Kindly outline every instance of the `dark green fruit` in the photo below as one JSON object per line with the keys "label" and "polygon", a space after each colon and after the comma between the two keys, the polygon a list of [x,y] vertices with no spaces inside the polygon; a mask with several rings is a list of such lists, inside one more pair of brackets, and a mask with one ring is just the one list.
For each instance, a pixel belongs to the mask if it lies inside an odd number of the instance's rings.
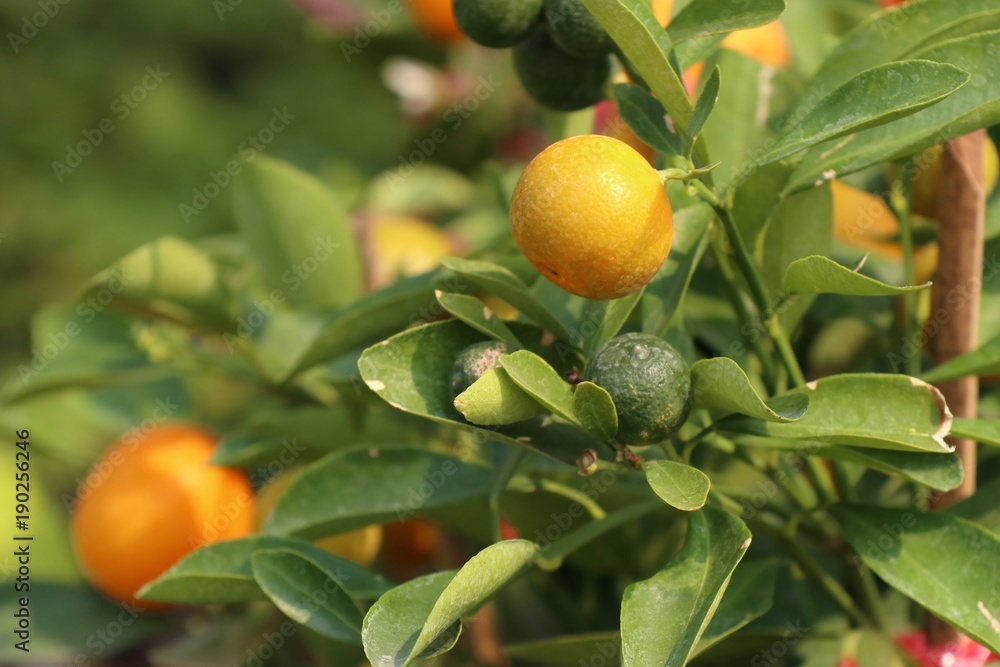
{"label": "dark green fruit", "polygon": [[453,0],[453,9],[456,22],[464,33],[478,44],[492,48],[509,48],[525,40],[540,20],[544,0]]}
{"label": "dark green fruit", "polygon": [[606,57],[595,59],[581,59],[566,53],[555,44],[546,28],[540,27],[513,50],[515,70],[525,90],[542,105],[558,111],[573,111],[590,107],[605,97],[605,86],[610,75],[610,60]]}
{"label": "dark green fruit", "polygon": [[604,344],[594,355],[586,368],[584,379],[591,381],[608,391],[615,403],[619,419],[618,441],[627,445],[661,442],[678,430],[690,413],[693,397],[689,367],[677,350],[660,338],[648,334],[632,333],[616,337]]}
{"label": "dark green fruit", "polygon": [[567,53],[583,58],[594,58],[606,55],[611,51],[613,43],[609,35],[580,0],[545,0],[545,15],[553,40]]}
{"label": "dark green fruit", "polygon": [[507,344],[497,341],[486,341],[471,345],[463,350],[457,355],[452,368],[450,389],[452,400],[467,389],[487,371],[499,366],[499,357],[508,352]]}

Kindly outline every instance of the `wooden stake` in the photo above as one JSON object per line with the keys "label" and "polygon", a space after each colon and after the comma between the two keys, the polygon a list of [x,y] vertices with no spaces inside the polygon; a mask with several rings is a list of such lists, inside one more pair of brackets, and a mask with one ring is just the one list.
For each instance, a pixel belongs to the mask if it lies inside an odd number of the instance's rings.
{"label": "wooden stake", "polygon": [[[932,317],[938,318],[939,331],[932,341],[932,358],[936,365],[976,349],[978,345],[979,310],[982,278],[985,199],[983,176],[983,153],[985,129],[948,142],[943,155],[940,187],[939,214],[939,262],[932,293]],[[976,487],[976,442],[965,438],[949,438],[961,459],[965,474],[964,482],[953,491],[933,496],[931,509],[940,510],[973,495]],[[978,378],[973,376],[938,384],[954,417],[976,418],[978,402]],[[939,619],[931,617],[926,625],[931,645],[957,642],[961,636],[956,630]],[[937,313],[947,313],[947,317],[939,317]]]}

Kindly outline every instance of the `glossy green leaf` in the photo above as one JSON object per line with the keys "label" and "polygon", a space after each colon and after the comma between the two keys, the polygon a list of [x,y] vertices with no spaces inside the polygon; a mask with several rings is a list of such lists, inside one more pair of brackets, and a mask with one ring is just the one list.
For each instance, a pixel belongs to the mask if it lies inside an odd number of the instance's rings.
{"label": "glossy green leaf", "polygon": [[794,422],[778,423],[737,416],[727,418],[720,423],[720,429],[779,438],[806,439],[835,444],[905,451],[949,452],[953,449],[944,440],[951,426],[952,417],[940,392],[932,386],[907,376],[887,374],[843,374],[824,378],[786,393],[782,397],[798,394],[806,395],[810,400],[806,414]]}
{"label": "glossy green leaf", "polygon": [[81,313],[85,318],[109,306],[145,317],[165,319],[196,327],[225,330],[233,326],[236,315],[227,284],[220,268],[206,252],[184,240],[171,236],[167,236],[141,246],[93,277],[87,284],[82,297]]}
{"label": "glossy green leaf", "polygon": [[618,415],[612,398],[606,390],[591,382],[585,381],[578,383],[573,391],[573,408],[576,419],[587,431],[604,441],[612,441],[616,436],[618,429]]}
{"label": "glossy green leaf", "polygon": [[[373,667],[403,667],[410,662],[411,651],[429,615],[442,593],[457,574],[453,569],[419,577],[394,588],[377,600],[367,613],[363,621],[362,640],[366,656]],[[447,650],[458,640],[461,629],[460,623],[446,640],[435,648]]]}
{"label": "glossy green leaf", "polygon": [[572,386],[541,357],[527,350],[523,350],[499,357],[500,364],[514,382],[552,412],[572,423],[576,423]]}
{"label": "glossy green leaf", "polygon": [[321,564],[302,556],[299,552],[283,549],[266,549],[252,553],[251,560],[254,577],[262,589],[276,606],[291,619],[329,638],[350,643],[361,644],[362,613],[332,573],[323,568]]}
{"label": "glossy green leaf", "polygon": [[581,0],[586,7],[609,33],[614,42],[666,109],[675,124],[682,132],[686,132],[693,110],[693,106],[679,76],[670,63],[669,56],[672,50],[671,39],[659,24],[649,4],[624,0]]}
{"label": "glossy green leaf", "polygon": [[538,555],[536,559],[538,566],[546,570],[554,570],[559,568],[566,557],[613,529],[634,521],[645,514],[664,508],[663,503],[657,500],[631,503],[624,508],[607,514],[604,518],[588,522],[584,525],[571,531],[544,548]]}
{"label": "glossy green leaf", "polygon": [[587,301],[582,316],[582,320],[579,326],[584,337],[583,344],[584,355],[589,358],[599,347],[612,338],[616,336],[629,319],[633,311],[640,302],[645,291],[645,285],[638,290],[624,297],[618,299],[602,301]]}
{"label": "glossy green leaf", "polygon": [[735,439],[738,444],[795,451],[802,454],[855,463],[891,475],[896,475],[939,491],[948,491],[959,486],[964,476],[961,462],[956,453],[938,453],[891,450],[830,445],[814,441],[740,436]]}
{"label": "glossy green leaf", "polygon": [[235,215],[240,228],[261,268],[269,289],[282,291],[292,304],[318,308],[344,306],[357,298],[362,292],[362,270],[359,250],[349,225],[346,202],[340,201],[316,178],[282,161],[262,156],[245,166],[242,174],[235,179]]}
{"label": "glossy green leaf", "polygon": [[904,4],[889,10],[875,13],[846,36],[828,56],[802,96],[799,108],[793,113],[793,117],[802,117],[806,111],[816,105],[832,91],[863,71],[889,62],[907,57],[936,42],[935,35],[968,19],[975,25],[982,25],[979,14],[997,9],[994,0],[969,0],[959,3],[948,0],[925,0],[918,3]]}
{"label": "glossy green leaf", "polygon": [[674,216],[674,235],[671,249],[666,261],[647,286],[640,303],[643,323],[642,331],[659,336],[664,335],[682,302],[693,275],[707,246],[709,236],[708,231],[714,215],[712,209],[706,205],[699,205],[678,210]]}
{"label": "glossy green leaf", "polygon": [[679,43],[697,37],[729,32],[761,26],[778,19],[785,10],[785,0],[760,0],[742,5],[734,13],[732,0],[697,0],[686,5],[670,22],[667,31],[674,43]]}
{"label": "glossy green leaf", "polygon": [[920,513],[904,510],[848,505],[835,505],[829,509],[841,526],[846,537],[866,565],[892,586],[993,651],[1000,651],[1000,611],[995,597],[990,597],[988,587],[984,591],[984,582],[1000,581],[1000,537],[975,524],[943,512]]}
{"label": "glossy green leaf", "polygon": [[431,509],[459,504],[474,499],[485,499],[489,492],[489,472],[481,467],[467,464],[456,458],[417,447],[362,447],[336,452],[306,467],[284,493],[264,525],[263,532],[276,535],[293,535],[316,539],[370,525],[417,516]]}
{"label": "glossy green leaf", "polygon": [[922,60],[909,60],[880,65],[860,73],[834,91],[820,102],[793,127],[789,129],[758,163],[762,164],[779,160],[822,142],[895,121],[941,101],[967,83],[970,77],[967,73],[952,65]]}
{"label": "glossy green leaf", "polygon": [[707,475],[696,468],[682,463],[666,460],[648,461],[644,470],[650,486],[663,501],[675,508],[684,511],[693,511],[701,509],[706,503],[711,486],[711,482]]}
{"label": "glossy green leaf", "polygon": [[695,408],[733,412],[769,421],[782,422],[795,421],[804,415],[809,405],[809,396],[804,394],[793,394],[772,399],[767,404],[763,401],[740,366],[733,360],[727,357],[717,357],[698,361],[691,366],[691,375]]}
{"label": "glossy green leaf", "polygon": [[476,297],[470,295],[449,293],[438,290],[434,293],[438,301],[445,310],[474,329],[492,338],[505,342],[512,351],[522,348],[520,342],[503,321],[495,315],[489,307]]}
{"label": "glossy green leaf", "polygon": [[350,561],[333,556],[307,542],[290,538],[263,535],[216,543],[204,546],[183,558],[169,570],[140,591],[138,597],[162,602],[193,605],[220,604],[267,599],[253,576],[252,555],[261,550],[284,549],[310,555],[314,558],[334,562],[338,578],[351,597],[372,600],[392,585],[384,577]]}
{"label": "glossy green leaf", "polygon": [[455,406],[469,422],[477,425],[492,426],[516,423],[546,413],[545,408],[513,382],[503,368],[495,368],[487,371],[466,390],[457,396],[454,401]]}
{"label": "glossy green leaf", "polygon": [[862,131],[835,145],[819,144],[807,152],[788,185],[790,192],[811,187],[819,180],[851,173],[873,164],[908,156],[970,132],[1000,122],[1000,79],[995,70],[995,60],[983,55],[1000,51],[1000,31],[991,31],[934,45],[928,49],[912,54],[913,58],[954,65],[972,76],[968,83],[939,103],[887,125]]}
{"label": "glossy green leaf", "polygon": [[613,91],[620,116],[639,138],[645,143],[660,152],[670,155],[683,155],[683,150],[680,138],[668,123],[663,105],[654,97],[637,84],[614,84]]}
{"label": "glossy green leaf", "polygon": [[592,633],[554,637],[541,640],[505,645],[504,650],[507,655],[516,660],[548,667],[577,667],[581,665],[600,664],[611,666],[620,665],[620,654],[621,648],[620,637],[617,632],[596,632]]}
{"label": "glossy green leaf", "polygon": [[944,511],[959,517],[973,522],[982,525],[996,534],[1000,534],[1000,504],[995,500],[1000,492],[1000,478],[996,478],[989,482],[978,486],[974,495],[948,507]]}
{"label": "glossy green leaf", "polygon": [[664,569],[649,579],[632,584],[625,590],[621,613],[622,658],[625,665],[655,665],[669,667],[681,667],[686,664],[709,624],[733,572],[749,545],[751,538],[749,530],[737,517],[707,507],[690,515],[685,546]]}
{"label": "glossy green leaf", "polygon": [[987,375],[1000,372],[1000,336],[997,336],[981,344],[977,350],[954,358],[927,371],[921,377],[926,381],[932,383],[944,382],[971,375]]}
{"label": "glossy green leaf", "polygon": [[[719,97],[721,73],[720,69],[717,65],[711,72],[698,97],[693,113],[691,123],[688,129],[689,137],[696,138],[700,133],[715,107]],[[692,3],[688,8],[696,6]]]}
{"label": "glossy green leaf", "polygon": [[961,438],[968,438],[980,443],[995,446],[1000,446],[1000,420],[992,419],[974,419],[956,418],[953,422],[951,432],[953,436]]}
{"label": "glossy green leaf", "polygon": [[734,572],[720,603],[692,655],[696,656],[761,616],[772,607],[777,580],[778,565],[771,561],[743,562]]}
{"label": "glossy green leaf", "polygon": [[434,287],[442,281],[429,274],[402,280],[391,286],[360,299],[346,308],[329,315],[319,329],[314,340],[307,348],[301,359],[294,365],[293,373],[335,358],[357,347],[370,344],[416,323],[429,322],[438,314],[438,305],[434,296]]}
{"label": "glossy green leaf", "polygon": [[930,286],[930,282],[920,285],[895,287],[845,267],[826,257],[815,255],[794,261],[787,268],[782,284],[782,288],[792,293],[828,293],[861,296],[891,296],[924,289]]}
{"label": "glossy green leaf", "polygon": [[463,291],[469,288],[464,284],[484,290],[505,300],[540,326],[548,330],[562,340],[571,340],[572,336],[563,323],[554,317],[550,313],[530,292],[527,286],[509,270],[499,265],[477,260],[470,260],[453,257],[448,257],[441,260],[442,264],[459,278],[454,291]]}
{"label": "glossy green leaf", "polygon": [[430,646],[453,625],[462,621],[495,595],[499,590],[519,574],[538,552],[539,548],[535,543],[525,540],[503,540],[488,547],[471,558],[458,572],[443,591],[431,610],[410,653],[412,659]]}

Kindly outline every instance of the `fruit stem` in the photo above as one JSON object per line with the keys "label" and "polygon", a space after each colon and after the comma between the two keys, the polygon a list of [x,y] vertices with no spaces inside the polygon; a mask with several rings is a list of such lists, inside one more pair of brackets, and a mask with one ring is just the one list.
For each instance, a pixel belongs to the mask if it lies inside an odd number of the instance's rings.
{"label": "fruit stem", "polygon": [[494,542],[499,542],[503,539],[500,530],[500,499],[514,474],[527,454],[527,449],[518,448],[509,454],[497,472],[489,497],[489,504],[492,520],[492,527]]}
{"label": "fruit stem", "polygon": [[[913,253],[913,239],[910,200],[912,189],[912,178],[908,177],[912,170],[913,160],[908,159],[897,162],[894,168],[890,194],[890,204],[900,224],[900,239],[903,252],[904,285],[916,285],[916,280]],[[916,306],[917,293],[908,292],[903,295],[904,310],[902,320],[904,340],[909,341],[916,340],[919,325]],[[907,363],[907,373],[912,376],[920,375],[921,358],[919,354],[908,354],[904,353]]]}
{"label": "fruit stem", "polygon": [[586,494],[572,487],[544,478],[540,478],[533,480],[539,489],[560,496],[578,503],[587,511],[594,520],[603,520],[606,516],[606,512]]}
{"label": "fruit stem", "polygon": [[805,385],[805,379],[777,313],[773,307],[765,289],[763,278],[757,269],[729,210],[713,191],[699,180],[692,180],[691,184],[699,195],[712,206],[721,222],[735,254],[735,261],[749,287],[750,294],[759,312],[760,317],[765,320],[767,330],[774,343],[779,357],[785,367],[793,386]]}

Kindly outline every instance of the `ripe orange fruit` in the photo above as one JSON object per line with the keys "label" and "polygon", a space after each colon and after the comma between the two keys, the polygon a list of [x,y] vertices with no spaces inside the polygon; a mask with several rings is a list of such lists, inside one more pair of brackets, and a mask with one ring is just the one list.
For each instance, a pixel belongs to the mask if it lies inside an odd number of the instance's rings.
{"label": "ripe orange fruit", "polygon": [[659,175],[636,150],[616,139],[595,135],[582,135],[560,141],[550,146],[529,163],[515,187],[510,208],[511,230],[515,241],[526,258],[547,278],[569,292],[590,299],[614,299],[630,294],[649,282],[667,257],[672,242],[673,222],[672,209]]}
{"label": "ripe orange fruit", "polygon": [[464,36],[456,22],[452,6],[452,0],[405,0],[406,5],[415,23],[419,29],[428,39],[443,44],[448,44],[463,40]]}
{"label": "ripe orange fruit", "polygon": [[[78,490],[71,528],[73,546],[82,569],[92,584],[108,597],[122,602],[131,601],[142,586],[162,574],[186,554],[205,544],[246,536],[252,531],[254,511],[253,491],[242,471],[208,464],[217,443],[215,438],[197,427],[181,424],[159,426],[146,436],[127,435],[113,444],[94,465],[84,485]],[[139,601],[140,606],[157,609],[165,605]]]}
{"label": "ripe orange fruit", "polygon": [[652,6],[654,15],[660,24],[665,27],[667,26],[671,18],[673,7],[673,0],[652,0]]}
{"label": "ripe orange fruit", "polygon": [[421,517],[400,522],[384,524],[384,539],[381,557],[383,568],[387,575],[398,581],[406,581],[420,574],[430,566],[434,557],[438,550],[438,544],[442,536],[435,525]]}
{"label": "ripe orange fruit", "polygon": [[[355,562],[368,567],[375,560],[382,543],[383,532],[381,525],[372,525],[363,528],[316,540],[316,545],[332,554]],[[287,488],[296,478],[301,471],[293,469],[280,474],[269,482],[259,493],[257,497],[254,525],[255,530],[259,530]]]}
{"label": "ripe orange fruit", "polygon": [[[788,67],[791,62],[791,53],[787,34],[779,19],[759,27],[735,31],[726,36],[722,43],[723,47],[738,52],[763,64],[781,68]],[[683,72],[683,80],[690,96],[694,99],[698,84],[704,69],[704,62],[698,61]]]}
{"label": "ripe orange fruit", "polygon": [[438,267],[440,258],[455,252],[456,244],[448,234],[435,225],[422,219],[405,216],[379,216],[374,219],[369,228],[369,243],[366,249],[370,285],[371,289],[378,289],[386,286],[401,278],[428,272]]}

